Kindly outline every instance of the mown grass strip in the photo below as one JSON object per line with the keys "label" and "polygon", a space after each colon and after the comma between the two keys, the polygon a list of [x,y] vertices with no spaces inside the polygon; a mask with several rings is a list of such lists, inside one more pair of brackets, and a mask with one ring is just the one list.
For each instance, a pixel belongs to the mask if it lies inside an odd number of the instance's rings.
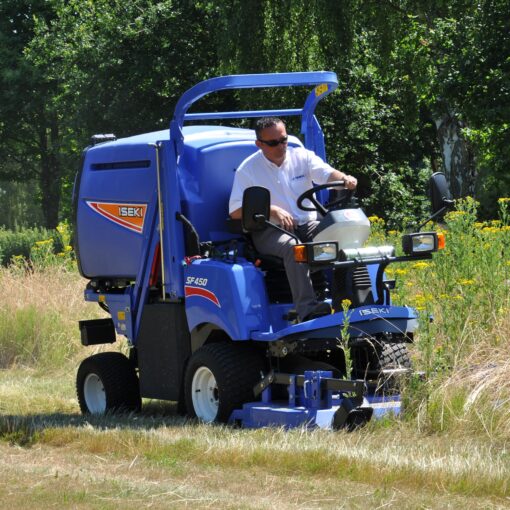
{"label": "mown grass strip", "polygon": [[4,440],[30,446],[38,443],[56,447],[65,447],[97,455],[119,457],[142,457],[147,464],[177,473],[192,472],[196,469],[239,470],[259,469],[272,476],[326,477],[335,481],[348,480],[353,482],[368,483],[379,487],[398,486],[410,489],[434,491],[439,487],[448,492],[478,497],[486,495],[502,498],[509,496],[508,477],[510,462],[508,453],[490,452],[490,447],[482,447],[459,441],[451,442],[439,437],[424,438],[418,447],[409,437],[409,431],[403,434],[401,445],[386,443],[390,437],[387,431],[352,434],[296,431],[291,433],[278,430],[244,431],[221,427],[186,425],[137,430],[128,427],[129,417],[115,427],[115,420],[103,420],[102,424],[64,427],[45,427],[30,418],[8,421],[3,416],[0,420],[0,437]]}

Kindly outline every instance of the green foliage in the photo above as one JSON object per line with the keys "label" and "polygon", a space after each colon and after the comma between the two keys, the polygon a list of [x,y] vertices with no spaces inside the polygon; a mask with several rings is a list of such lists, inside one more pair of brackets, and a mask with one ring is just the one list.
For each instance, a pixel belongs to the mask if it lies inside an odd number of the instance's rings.
{"label": "green foliage", "polygon": [[202,6],[189,2],[137,0],[91,1],[75,0],[59,4],[57,18],[49,21],[43,18],[36,19],[36,36],[28,49],[31,60],[39,67],[49,66],[52,79],[60,81],[61,85],[58,101],[67,107],[68,122],[76,129],[75,138],[79,143],[73,150],[80,151],[91,134],[99,132],[115,132],[118,137],[168,127],[174,103],[187,88],[214,73],[216,56],[206,27],[211,26],[214,13]]}
{"label": "green foliage", "polygon": [[13,231],[0,228],[0,261],[2,265],[6,265],[10,263],[14,257],[22,257],[29,260],[33,246],[38,242],[44,241],[51,239],[52,233],[46,229],[38,228],[31,228],[15,230]]}
{"label": "green foliage", "polygon": [[[434,431],[452,430],[460,423],[495,435],[509,428],[508,411],[495,406],[494,402],[508,402],[507,364],[508,337],[510,322],[510,249],[509,198],[498,199],[499,219],[482,222],[478,220],[480,204],[471,197],[457,201],[456,210],[447,214],[442,232],[446,237],[446,248],[435,255],[433,261],[422,261],[410,264],[398,264],[387,267],[386,274],[397,281],[394,303],[414,306],[421,314],[419,333],[415,345],[415,366],[426,373],[426,381],[413,380],[405,392],[409,414],[419,419]],[[498,433],[496,422],[501,429]]]}
{"label": "green foliage", "polygon": [[28,263],[33,266],[42,267],[53,265],[67,264],[69,267],[73,267],[74,261],[74,253],[71,246],[71,233],[69,225],[66,222],[62,223],[53,231],[42,228],[30,228],[11,230],[0,228],[0,264],[5,266],[11,263],[16,263],[19,267],[23,267]]}
{"label": "green foliage", "polygon": [[0,224],[7,229],[14,230],[21,228],[32,227],[43,224],[43,217],[40,203],[34,201],[34,197],[38,192],[37,182],[34,180],[24,182],[8,181],[0,182]]}
{"label": "green foliage", "polygon": [[[496,198],[505,194],[510,185],[508,169],[510,162],[510,36],[507,0],[485,0],[478,2],[436,0],[387,2],[285,0],[277,3],[266,0],[207,0],[192,2],[185,0],[50,0],[5,0],[0,8],[0,177],[15,181],[37,178],[45,225],[53,228],[70,213],[69,201],[74,171],[78,168],[81,152],[94,132],[113,132],[120,136],[166,128],[177,100],[186,89],[204,79],[221,74],[330,69],[339,74],[340,90],[318,107],[332,165],[357,176],[369,214],[383,215],[391,226],[401,227],[423,215],[425,177],[443,167],[444,133],[439,140],[438,121],[446,116],[454,120],[460,143],[471,159],[461,164],[457,176],[467,184],[458,189],[475,190],[483,217],[494,217]],[[270,95],[266,90],[212,95],[200,105],[204,111],[295,105],[303,100],[303,92],[287,88]],[[292,118],[288,126],[296,133],[300,127]]]}
{"label": "green foliage", "polygon": [[19,182],[34,178],[38,178],[40,193],[38,195],[43,209],[44,223],[47,227],[53,228],[57,225],[60,200],[60,187],[64,172],[63,167],[66,161],[64,148],[66,131],[62,127],[63,111],[56,100],[58,82],[51,77],[48,67],[37,67],[27,56],[26,51],[35,34],[35,19],[43,19],[47,22],[55,16],[55,1],[33,0],[7,0],[0,3],[0,169],[0,177]]}

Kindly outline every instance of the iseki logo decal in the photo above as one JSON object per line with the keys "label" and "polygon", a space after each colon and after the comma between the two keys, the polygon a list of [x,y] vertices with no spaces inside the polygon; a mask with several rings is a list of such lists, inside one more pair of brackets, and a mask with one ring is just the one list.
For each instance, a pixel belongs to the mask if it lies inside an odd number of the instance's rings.
{"label": "iseki logo decal", "polygon": [[86,204],[103,217],[123,227],[137,233],[142,233],[147,208],[147,204],[112,203],[87,201]]}

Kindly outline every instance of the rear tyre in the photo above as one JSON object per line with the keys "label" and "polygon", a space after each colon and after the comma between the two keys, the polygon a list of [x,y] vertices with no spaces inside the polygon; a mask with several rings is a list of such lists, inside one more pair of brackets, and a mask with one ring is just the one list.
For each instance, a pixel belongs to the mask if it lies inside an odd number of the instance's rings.
{"label": "rear tyre", "polygon": [[122,353],[107,352],[94,355],[82,361],[78,370],[76,382],[78,400],[82,414],[105,414],[111,412],[138,412],[141,407],[141,402],[138,379],[133,364]]}
{"label": "rear tyre", "polygon": [[258,352],[245,346],[228,343],[216,343],[203,346],[193,354],[187,366],[185,378],[185,396],[187,413],[191,417],[195,417],[205,422],[227,422],[233,410],[241,407],[244,403],[255,400],[253,392],[253,388],[260,379],[263,366],[262,358]]}

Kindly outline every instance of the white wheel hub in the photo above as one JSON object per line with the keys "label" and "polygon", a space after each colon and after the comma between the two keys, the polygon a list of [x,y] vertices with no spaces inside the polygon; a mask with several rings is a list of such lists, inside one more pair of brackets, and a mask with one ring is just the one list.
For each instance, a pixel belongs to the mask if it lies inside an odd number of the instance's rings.
{"label": "white wheel hub", "polygon": [[198,368],[193,377],[191,387],[193,407],[197,417],[206,422],[213,422],[217,415],[219,404],[219,395],[217,383],[214,375],[209,368],[203,366]]}
{"label": "white wheel hub", "polygon": [[90,413],[95,414],[105,413],[106,409],[106,396],[104,386],[98,375],[92,373],[87,375],[84,381],[83,391],[85,402]]}

